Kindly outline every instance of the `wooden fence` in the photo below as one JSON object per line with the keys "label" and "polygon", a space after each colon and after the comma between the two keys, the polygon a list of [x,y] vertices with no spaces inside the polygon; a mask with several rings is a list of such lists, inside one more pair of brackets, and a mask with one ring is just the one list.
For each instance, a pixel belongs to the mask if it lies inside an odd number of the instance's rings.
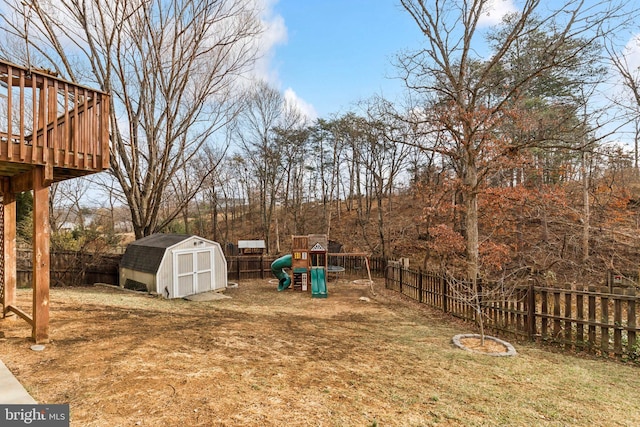
{"label": "wooden fence", "polygon": [[[50,263],[51,285],[77,286],[86,284],[103,283],[118,285],[119,275],[118,271],[121,254],[100,254],[70,251],[52,251],[50,257]],[[270,256],[226,256],[227,264],[228,280],[234,280],[267,279],[273,277],[271,270],[271,263],[278,257]],[[30,287],[32,282],[32,255],[30,250],[19,250],[17,254],[17,285],[23,287]],[[339,265],[345,268],[345,273],[351,275],[367,275],[363,257],[344,255],[337,255],[329,258],[329,265]],[[383,277],[386,265],[386,259],[381,257],[374,257],[369,259],[372,274]]]}
{"label": "wooden fence", "polygon": [[[328,264],[345,268],[345,272],[350,275],[362,275],[366,278],[366,265],[365,258],[360,255],[333,253],[328,255]],[[384,277],[385,272],[388,260],[386,257],[377,256],[368,257],[370,271],[373,276]]]}
{"label": "wooden fence", "polygon": [[271,264],[278,257],[246,255],[248,256],[227,256],[227,274],[228,280],[237,280],[237,281],[249,279],[263,279],[271,277]]}
{"label": "wooden fence", "polygon": [[[118,270],[121,255],[100,254],[72,251],[52,251],[50,255],[50,280],[52,286],[76,286],[97,283],[118,284],[119,276]],[[19,250],[17,254],[17,285],[23,287],[30,287],[32,283],[32,252],[28,250]]]}
{"label": "wooden fence", "polygon": [[[263,279],[274,277],[271,271],[271,263],[279,257],[265,256],[243,255],[245,256],[226,256],[228,280]],[[367,277],[365,261],[363,257],[346,254],[332,254],[328,256],[328,264],[339,266],[345,268],[345,274],[349,275]],[[382,257],[370,257],[369,260],[371,273],[380,277],[384,277],[384,273],[387,265],[387,259]]]}
{"label": "wooden fence", "polygon": [[[568,351],[587,352],[598,355],[636,361],[640,359],[640,346],[637,339],[640,330],[637,325],[639,306],[635,288],[614,288],[611,292],[608,287],[566,288],[552,288],[532,285],[504,288],[496,293],[495,284],[481,284],[478,292],[485,328],[496,333],[510,334],[516,338],[551,344]],[[465,320],[475,322],[477,314],[469,302],[472,296],[464,282],[450,279],[441,274],[413,270],[394,265],[388,265],[385,279],[386,287],[415,300]]]}

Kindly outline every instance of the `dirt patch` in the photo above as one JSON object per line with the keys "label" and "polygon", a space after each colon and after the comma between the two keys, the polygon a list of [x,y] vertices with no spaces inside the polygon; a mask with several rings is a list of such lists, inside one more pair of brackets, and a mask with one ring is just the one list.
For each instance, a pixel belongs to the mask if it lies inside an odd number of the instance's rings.
{"label": "dirt patch", "polygon": [[[496,358],[462,351],[451,343],[451,337],[471,327],[386,289],[376,280],[374,297],[367,285],[357,285],[343,278],[329,283],[329,298],[319,299],[294,291],[278,292],[268,281],[242,282],[238,288],[224,291],[231,299],[199,302],[161,299],[133,292],[122,292],[102,287],[51,289],[51,343],[42,351],[31,351],[30,328],[23,320],[0,320],[0,358],[37,401],[45,403],[70,403],[72,426],[330,426],[611,425],[640,425],[640,410],[627,403],[636,398],[640,383],[636,367],[578,358],[544,351],[520,342],[518,357]],[[19,307],[26,309],[30,306],[30,290],[18,290]]]}
{"label": "dirt patch", "polygon": [[[324,420],[332,425],[364,425],[383,421],[386,413],[394,414],[398,408],[385,395],[396,388],[398,369],[396,358],[406,358],[406,335],[399,349],[393,344],[398,330],[417,323],[409,318],[400,323],[392,301],[381,295],[373,297],[368,286],[353,285],[348,279],[330,283],[328,299],[313,299],[310,295],[292,291],[277,292],[276,287],[264,280],[224,291],[231,299],[201,302],[169,300],[102,287],[51,289],[51,341],[42,352],[31,351],[30,328],[21,320],[1,322],[4,338],[0,339],[1,357],[37,401],[49,403],[70,403],[73,426],[150,425],[320,425]],[[416,402],[405,408],[411,419],[422,419],[420,403]],[[31,291],[19,289],[19,305],[28,307]],[[419,395],[418,380],[410,389],[399,394]],[[363,296],[370,298],[369,302],[360,301]]]}
{"label": "dirt patch", "polygon": [[471,337],[473,338],[464,338],[460,340],[465,347],[477,352],[484,353],[506,353],[507,349],[504,345],[498,343],[491,340],[485,340],[483,343],[481,338]]}
{"label": "dirt patch", "polygon": [[515,356],[517,353],[512,344],[495,337],[487,335],[483,337],[478,334],[459,334],[453,337],[453,341],[454,345],[467,351],[493,356]]}

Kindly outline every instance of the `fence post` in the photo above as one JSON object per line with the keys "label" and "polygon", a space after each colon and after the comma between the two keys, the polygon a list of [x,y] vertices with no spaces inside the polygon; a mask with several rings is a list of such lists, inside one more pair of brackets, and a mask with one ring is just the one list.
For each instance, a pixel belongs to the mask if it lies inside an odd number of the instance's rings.
{"label": "fence post", "polygon": [[440,276],[441,283],[442,299],[442,308],[444,313],[448,313],[448,281],[443,273]]}
{"label": "fence post", "polygon": [[260,255],[260,278],[263,279],[264,279],[264,264],[263,255]]}
{"label": "fence post", "polygon": [[614,342],[614,354],[619,357],[622,356],[623,351],[622,348],[622,304],[623,298],[621,297],[623,294],[623,289],[619,287],[613,287],[613,294],[616,295],[613,299],[614,299],[614,330],[613,334]]}
{"label": "fence post", "polygon": [[553,292],[553,314],[554,318],[553,325],[553,339],[560,343],[561,341],[561,320],[560,322],[561,314],[561,303],[560,305],[561,297],[561,293],[557,288]]}
{"label": "fence post", "polygon": [[240,262],[241,258],[240,257],[236,257],[236,264],[237,280],[240,281],[241,277],[240,278],[241,271]]}
{"label": "fence post", "polygon": [[385,288],[388,289],[389,289],[389,271],[390,269],[388,265],[387,267],[384,271],[385,273],[384,278],[385,276]]}
{"label": "fence post", "polygon": [[565,321],[563,326],[564,328],[564,342],[565,340],[564,349],[570,349],[574,342],[572,336],[573,336],[572,325],[573,324],[572,319],[573,319],[572,312],[573,302],[572,304],[573,296],[572,290],[570,284],[565,284],[564,288],[567,291],[563,292],[564,296],[564,313]]}
{"label": "fence post", "polygon": [[589,319],[588,328],[588,342],[589,350],[592,351],[595,349],[596,343],[596,300],[595,294],[597,290],[595,286],[589,286],[588,289],[589,293],[588,298],[588,321]]}
{"label": "fence post", "polygon": [[421,267],[418,271],[419,276],[418,277],[418,299],[419,303],[423,303],[423,273]]}
{"label": "fence post", "polygon": [[527,325],[528,337],[531,341],[535,340],[536,333],[535,308],[535,303],[536,299],[535,294],[535,288],[533,282],[534,281],[530,281],[528,286],[527,303]]}
{"label": "fence post", "polygon": [[400,294],[403,294],[403,274],[404,268],[400,265],[398,266],[399,270],[399,290]]}
{"label": "fence post", "polygon": [[604,354],[607,354],[609,350],[609,327],[610,323],[609,318],[609,299],[606,293],[609,289],[600,289],[600,298],[601,330],[600,343],[601,349]]}
{"label": "fence post", "polygon": [[585,287],[581,286],[576,289],[581,292],[577,293],[575,298],[576,302],[576,316],[578,321],[576,327],[576,349],[580,351],[584,350],[585,346],[584,325],[584,296],[583,292]]}
{"label": "fence post", "polygon": [[[636,330],[635,332],[636,324],[636,303],[635,298],[628,301],[627,318],[627,325],[629,328],[628,332],[627,349],[626,348],[627,353],[631,353],[636,351]],[[627,288],[627,295],[635,297],[637,291],[633,288]]]}

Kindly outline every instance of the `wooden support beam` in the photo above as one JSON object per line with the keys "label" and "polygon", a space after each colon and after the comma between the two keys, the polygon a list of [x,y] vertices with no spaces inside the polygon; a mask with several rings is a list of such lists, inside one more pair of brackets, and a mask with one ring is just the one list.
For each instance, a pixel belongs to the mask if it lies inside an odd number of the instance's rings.
{"label": "wooden support beam", "polygon": [[15,194],[20,193],[26,191],[30,191],[33,187],[33,171],[29,171],[16,175],[10,178],[10,187],[8,191]]}
{"label": "wooden support beam", "polygon": [[337,256],[335,257],[344,256],[363,257],[369,257],[371,253],[359,252],[353,252],[351,253],[342,252],[338,253],[327,253],[328,256]]}
{"label": "wooden support beam", "polygon": [[11,305],[7,307],[7,311],[11,312],[15,314],[16,314],[23,319],[28,323],[33,326],[33,321],[32,317],[22,310],[14,306]]}
{"label": "wooden support beam", "polygon": [[109,132],[110,108],[110,97],[103,94],[101,98],[102,100],[101,106],[102,110],[100,127],[102,146],[102,168],[107,170],[110,166],[110,156],[109,143],[110,139]]}
{"label": "wooden support beam", "polygon": [[14,193],[10,191],[10,180],[7,178],[2,179],[3,207],[4,210],[3,215],[3,252],[4,272],[3,283],[4,287],[3,298],[3,317],[7,317],[9,313],[9,307],[14,306],[16,302],[17,267],[16,258],[16,198]]}
{"label": "wooden support beam", "polygon": [[[13,117],[14,119],[13,112],[13,91],[10,86],[7,91],[7,108],[6,112],[7,122],[7,134],[12,136],[13,132]],[[10,147],[11,146],[11,142],[8,138],[7,143],[8,147],[7,148],[7,152],[9,160],[13,159],[12,158],[12,151]],[[12,68],[13,67],[9,66],[7,75],[9,76],[12,75]]]}
{"label": "wooden support beam", "polygon": [[[35,177],[34,170],[31,170],[11,177],[11,183],[9,191],[10,191],[16,194],[32,190],[36,184],[34,181]],[[39,175],[40,182],[38,183],[40,186],[49,187],[53,182],[53,175],[54,167],[49,163],[43,166],[38,166],[36,167],[42,169],[42,174]]]}
{"label": "wooden support beam", "polygon": [[54,182],[53,178],[54,168],[51,162],[49,162],[44,165],[44,167],[42,179],[42,185],[46,187],[48,187]]}
{"label": "wooden support beam", "polygon": [[33,171],[33,307],[32,314],[33,322],[32,337],[36,343],[47,343],[49,339],[49,322],[50,250],[49,200],[49,187],[45,183],[45,168],[37,166]]}

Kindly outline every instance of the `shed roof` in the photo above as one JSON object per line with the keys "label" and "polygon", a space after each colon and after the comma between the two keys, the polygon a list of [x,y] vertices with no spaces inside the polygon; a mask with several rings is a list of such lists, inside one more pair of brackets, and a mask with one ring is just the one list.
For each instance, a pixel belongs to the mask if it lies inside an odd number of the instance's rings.
{"label": "shed roof", "polygon": [[129,244],[121,260],[120,265],[122,267],[149,273],[156,273],[162,261],[166,249],[194,236],[191,235],[168,234],[157,233],[137,240]]}

